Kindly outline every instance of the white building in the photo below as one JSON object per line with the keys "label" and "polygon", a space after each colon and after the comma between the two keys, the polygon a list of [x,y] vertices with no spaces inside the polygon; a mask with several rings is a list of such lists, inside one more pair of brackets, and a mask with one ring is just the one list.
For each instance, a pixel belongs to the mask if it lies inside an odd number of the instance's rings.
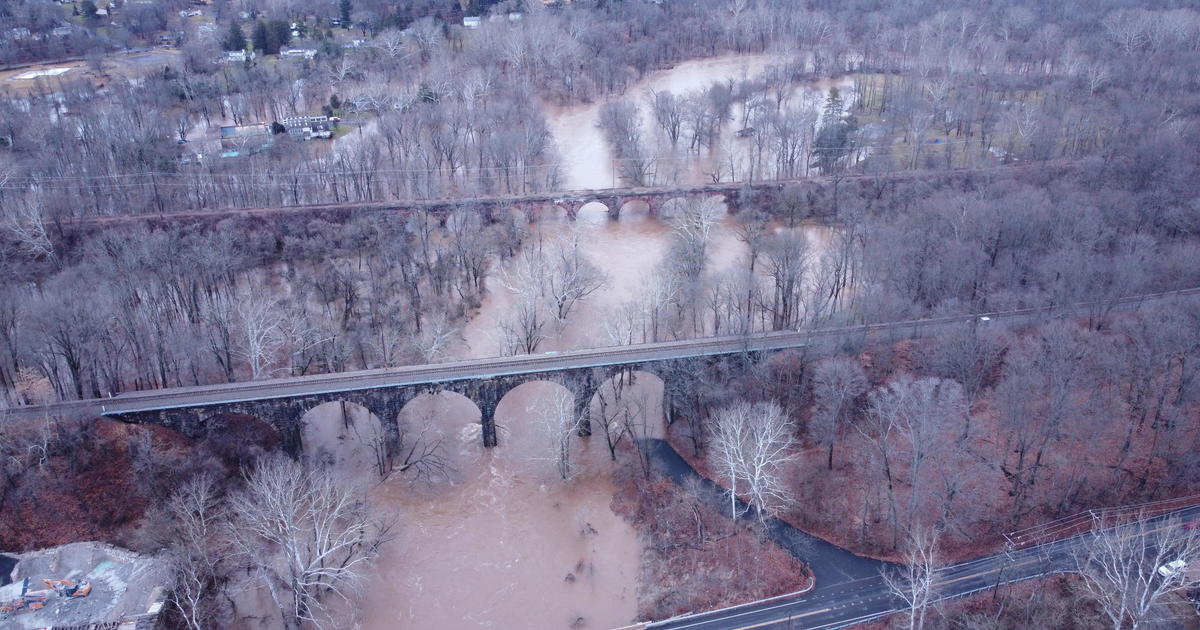
{"label": "white building", "polygon": [[242,50],[238,51],[227,51],[221,61],[223,63],[242,63],[255,58],[255,53]]}
{"label": "white building", "polygon": [[292,48],[290,49],[285,49],[280,51],[280,56],[285,58],[296,57],[302,57],[306,59],[312,59],[317,55],[317,50],[311,49]]}

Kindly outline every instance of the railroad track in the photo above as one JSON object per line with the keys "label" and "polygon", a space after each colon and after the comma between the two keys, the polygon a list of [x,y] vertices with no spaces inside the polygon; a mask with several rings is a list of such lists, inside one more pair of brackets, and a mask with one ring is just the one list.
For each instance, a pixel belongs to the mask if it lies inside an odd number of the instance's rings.
{"label": "railroad track", "polygon": [[[615,198],[636,198],[640,196],[668,197],[706,193],[727,193],[747,186],[760,189],[805,182],[832,183],[835,178],[826,176],[751,182],[732,182],[683,186],[638,187],[561,191],[515,195],[499,195],[469,198],[459,198],[300,204],[238,208],[231,207],[208,210],[190,210],[182,212],[80,217],[58,219],[55,223],[64,228],[187,220],[205,220],[225,218],[241,218],[308,213],[440,209],[457,206],[481,205],[494,207],[536,203],[552,204],[569,202],[580,203]],[[857,174],[836,178],[842,182],[870,179],[916,179],[926,177],[1006,171],[1013,172],[1072,166],[1074,162],[1056,161],[1036,164],[1021,164],[972,168],[901,171],[884,174]]]}
{"label": "railroad track", "polygon": [[645,363],[710,356],[761,352],[803,347],[820,340],[855,335],[873,336],[902,334],[918,336],[943,327],[971,322],[984,326],[1028,324],[1050,317],[1068,317],[1088,313],[1091,309],[1131,310],[1149,302],[1192,298],[1200,294],[1200,287],[1174,291],[1139,295],[1114,300],[981,313],[799,331],[773,332],[739,336],[716,337],[506,357],[488,358],[436,364],[374,369],[243,382],[131,392],[108,398],[56,402],[48,405],[14,407],[0,412],[0,419],[11,419],[90,413],[104,415],[178,408],[418,384],[430,384],[564,370]]}

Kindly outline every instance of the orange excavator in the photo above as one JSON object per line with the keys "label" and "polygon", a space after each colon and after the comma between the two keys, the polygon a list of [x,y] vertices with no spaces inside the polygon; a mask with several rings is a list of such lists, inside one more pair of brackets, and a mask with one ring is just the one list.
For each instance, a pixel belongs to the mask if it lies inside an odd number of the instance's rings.
{"label": "orange excavator", "polygon": [[44,579],[43,583],[62,597],[71,598],[80,598],[85,597],[90,594],[92,587],[91,583],[87,580],[55,579]]}
{"label": "orange excavator", "polygon": [[91,591],[92,585],[88,580],[50,579],[42,580],[49,589],[29,590],[30,578],[25,578],[21,581],[0,589],[0,613],[18,613],[38,610],[45,607],[51,590],[65,598],[77,598],[86,597]]}
{"label": "orange excavator", "polygon": [[25,578],[20,582],[0,588],[0,613],[17,613],[41,609],[45,606],[49,595],[49,590],[29,590],[29,578]]}

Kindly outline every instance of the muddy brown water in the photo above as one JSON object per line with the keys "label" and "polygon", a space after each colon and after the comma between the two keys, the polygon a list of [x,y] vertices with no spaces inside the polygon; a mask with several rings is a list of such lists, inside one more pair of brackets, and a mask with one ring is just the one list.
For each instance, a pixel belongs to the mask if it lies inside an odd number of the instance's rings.
{"label": "muddy brown water", "polygon": [[[784,57],[763,55],[733,55],[685,61],[671,68],[651,73],[632,85],[619,97],[594,103],[564,107],[544,106],[548,126],[558,149],[563,187],[570,190],[618,187],[624,185],[619,176],[619,164],[597,123],[601,107],[610,100],[634,103],[639,111],[646,150],[655,157],[651,185],[692,185],[712,182],[712,173],[722,172],[722,181],[738,180],[748,173],[752,143],[748,138],[738,138],[735,133],[742,128],[743,110],[735,105],[729,119],[722,124],[719,143],[698,153],[688,151],[684,139],[673,147],[654,121],[648,100],[652,91],[669,91],[678,96],[706,88],[714,83],[735,82],[756,78],[770,65],[783,63]],[[847,99],[853,94],[853,78],[817,80],[794,86],[787,97],[787,107],[819,111],[830,87],[839,87]]]}
{"label": "muddy brown water", "polygon": [[[426,437],[443,440],[445,454],[454,471],[428,482],[396,474],[370,491],[379,512],[397,515],[394,538],[385,544],[356,597],[339,607],[363,629],[516,628],[547,629],[620,627],[635,620],[641,549],[635,530],[608,508],[613,494],[608,450],[601,434],[570,441],[571,480],[563,481],[557,465],[557,442],[541,421],[553,412],[553,401],[562,392],[557,384],[538,382],[524,384],[506,395],[496,410],[502,445],[492,450],[481,447],[478,409],[464,397],[447,393],[420,396],[401,411],[401,423],[426,431]],[[346,419],[338,402],[312,409],[305,417],[307,444],[324,444],[335,466],[364,478],[372,475],[369,449],[361,442],[379,421],[364,410],[349,404]],[[650,375],[641,375],[623,390],[623,405],[651,420],[650,436],[661,436],[662,383]]]}
{"label": "muddy brown water", "polygon": [[[641,556],[636,531],[608,508],[613,495],[610,457],[599,427],[599,399],[592,401],[593,436],[570,441],[572,479],[563,481],[557,468],[555,439],[543,422],[563,390],[556,383],[534,382],[516,388],[500,402],[496,413],[501,445],[493,450],[481,447],[477,406],[457,394],[423,395],[403,408],[400,420],[429,439],[441,439],[453,472],[428,483],[397,473],[371,491],[376,506],[398,516],[394,539],[387,543],[350,608],[365,629],[494,628],[566,629],[578,622],[589,628],[621,627],[635,619]],[[634,213],[614,222],[601,210],[583,213],[577,225],[565,221],[534,224],[529,239],[567,239],[571,230],[583,230],[582,252],[608,275],[607,285],[577,305],[560,330],[551,327],[545,351],[612,344],[601,324],[609,308],[637,296],[669,249],[671,226],[655,218]],[[374,473],[369,441],[379,422],[364,409],[331,402],[310,412],[305,419],[305,443],[335,465],[369,479]],[[489,282],[489,295],[465,329],[456,359],[496,355],[495,325],[515,299],[505,287]],[[642,374],[624,388],[616,413],[625,408],[647,420],[646,437],[662,437],[662,384],[655,376]],[[744,262],[744,246],[735,237],[736,217],[727,217],[715,228],[710,246],[709,273]],[[828,239],[825,227],[805,226],[811,244],[819,248]],[[612,383],[603,388],[612,399]]]}
{"label": "muddy brown water", "polygon": [[[605,285],[574,306],[564,323],[549,321],[543,326],[546,339],[536,348],[539,353],[615,345],[612,321],[614,311],[630,301],[643,301],[655,278],[663,273],[660,265],[666,260],[673,237],[670,222],[629,208],[616,222],[608,219],[605,207],[599,204],[590,204],[582,209],[576,221],[541,221],[530,225],[531,235],[523,246],[530,247],[539,239],[543,247],[572,238],[572,231],[578,232],[581,253],[605,274]],[[503,268],[495,270],[486,282],[488,290],[479,309],[462,330],[461,342],[453,354],[458,359],[492,357],[502,354],[500,327],[502,321],[514,308],[519,298],[518,292],[507,288],[500,278]],[[713,228],[709,242],[705,274],[712,277],[739,265],[747,265],[747,246],[737,238],[737,216],[726,216]],[[814,270],[817,261],[829,248],[833,229],[825,226],[804,224],[794,229],[803,233],[807,239]]]}
{"label": "muddy brown water", "polygon": [[[501,446],[485,450],[481,445],[478,408],[464,397],[448,393],[421,396],[403,408],[400,420],[429,439],[441,439],[452,472],[424,482],[396,473],[370,491],[379,510],[398,516],[393,539],[385,545],[358,594],[343,606],[359,627],[371,629],[510,628],[551,629],[620,627],[635,620],[641,557],[636,531],[608,508],[613,495],[609,452],[596,425],[599,403],[593,400],[593,436],[570,441],[571,480],[562,480],[557,463],[557,442],[545,424],[561,391],[556,384],[537,382],[520,386],[503,398],[496,412]],[[571,223],[559,209],[550,209],[531,225],[524,247],[554,245],[578,235],[582,254],[606,275],[604,286],[578,304],[564,322],[547,322],[539,353],[615,344],[611,327],[605,325],[615,309],[642,296],[668,254],[672,237],[670,221],[632,205],[611,221],[606,207],[591,203]],[[304,441],[337,467],[371,479],[373,458],[368,443],[379,422],[364,409],[332,403],[308,412]],[[551,110],[551,126],[566,161],[569,188],[604,187],[614,183],[606,142],[594,125],[599,105]],[[501,281],[502,267],[489,274],[484,302],[464,327],[450,359],[498,356],[501,350],[499,322],[512,312],[518,296]],[[640,100],[650,88],[682,92],[728,78],[741,78],[760,71],[769,61],[768,56],[693,61],[649,76],[628,92]],[[612,413],[628,409],[646,419],[646,437],[662,437],[662,384],[655,376],[641,375],[623,389],[623,400]],[[746,247],[736,237],[737,217],[725,216],[712,231],[705,274],[716,274],[745,263]],[[828,247],[830,229],[818,226],[802,226],[811,248],[818,256]],[[684,178],[695,182],[705,157],[699,156]]]}

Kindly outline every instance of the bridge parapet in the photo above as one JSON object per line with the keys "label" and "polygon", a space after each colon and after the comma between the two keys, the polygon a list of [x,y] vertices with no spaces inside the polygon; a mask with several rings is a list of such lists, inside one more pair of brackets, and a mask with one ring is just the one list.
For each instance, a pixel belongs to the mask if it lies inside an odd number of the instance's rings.
{"label": "bridge parapet", "polygon": [[398,436],[400,413],[407,404],[422,394],[435,394],[442,391],[454,392],[472,401],[480,411],[480,430],[483,446],[490,447],[500,444],[495,413],[501,401],[512,391],[523,384],[542,381],[559,384],[573,394],[574,412],[579,420],[581,436],[591,435],[590,404],[602,385],[609,380],[622,374],[641,372],[653,374],[663,381],[663,410],[668,423],[673,422],[678,410],[677,404],[689,395],[691,378],[698,370],[722,358],[747,354],[743,352],[723,352],[713,356],[652,359],[508,374],[473,376],[418,383],[409,383],[240,400],[217,401],[125,411],[111,410],[104,415],[135,424],[157,424],[174,430],[192,439],[203,439],[209,436],[210,419],[229,414],[244,414],[264,420],[277,431],[283,448],[294,456],[305,452],[303,418],[307,412],[325,403],[344,402],[361,406],[379,419],[385,431]]}

